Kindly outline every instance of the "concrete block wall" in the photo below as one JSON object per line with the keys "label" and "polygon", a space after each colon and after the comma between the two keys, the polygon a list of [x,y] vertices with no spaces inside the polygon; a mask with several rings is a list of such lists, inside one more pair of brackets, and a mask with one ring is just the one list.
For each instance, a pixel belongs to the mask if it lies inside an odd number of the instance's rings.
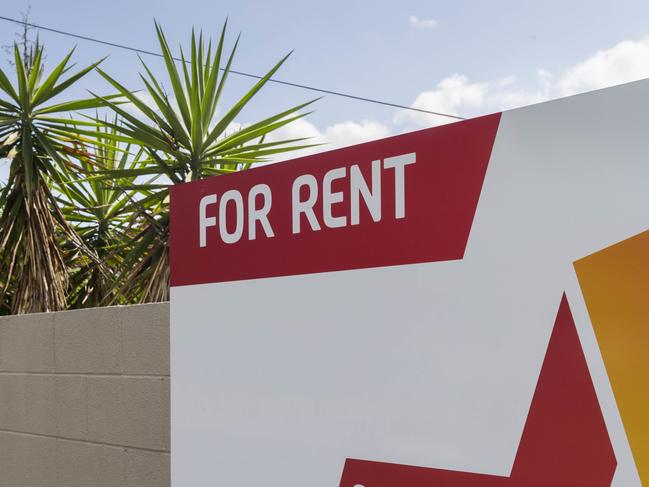
{"label": "concrete block wall", "polygon": [[169,401],[169,304],[111,307],[53,313],[0,317],[0,487],[165,487],[170,485]]}

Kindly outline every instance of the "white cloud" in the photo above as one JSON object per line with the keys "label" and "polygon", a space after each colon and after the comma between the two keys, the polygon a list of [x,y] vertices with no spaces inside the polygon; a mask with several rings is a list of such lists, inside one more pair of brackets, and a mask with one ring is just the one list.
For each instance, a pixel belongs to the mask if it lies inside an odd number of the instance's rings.
{"label": "white cloud", "polygon": [[649,77],[649,37],[638,41],[628,40],[619,43],[611,48],[599,51],[584,61],[569,69],[558,83],[558,90],[560,95],[570,95]]}
{"label": "white cloud", "polygon": [[320,146],[280,155],[274,159],[279,160],[298,157],[318,152],[343,147],[381,138],[390,135],[390,128],[376,121],[364,120],[358,122],[349,120],[331,125],[321,130],[312,123],[304,119],[299,119],[283,127],[269,135],[268,140],[280,140],[300,138],[309,138],[304,144],[324,144]]}
{"label": "white cloud", "polygon": [[[516,77],[511,74],[493,82],[479,82],[470,80],[466,75],[454,74],[442,80],[432,90],[421,92],[410,106],[417,108],[467,117],[524,106],[554,98],[571,95],[649,77],[649,37],[638,41],[626,40],[608,49],[601,50],[584,60],[565,70],[562,76],[556,78],[548,71],[539,68],[536,74],[536,87],[530,88],[520,86]],[[403,110],[396,114],[394,121],[408,128],[432,126],[452,122],[452,118],[443,117]]]}
{"label": "white cloud", "polygon": [[503,90],[494,88],[490,89],[486,97],[486,102],[484,107],[485,111],[500,111],[541,102],[547,100],[549,96],[548,88],[543,79],[539,76],[538,80],[539,86],[536,90],[528,90],[520,88]]}
{"label": "white cloud", "polygon": [[[516,79],[512,76],[508,76],[493,83],[472,81],[465,75],[455,74],[440,81],[434,89],[420,93],[411,105],[412,107],[451,115],[467,117],[528,105],[546,100],[550,96],[549,75],[546,71],[540,70],[537,74],[537,89],[530,90],[516,86]],[[404,125],[408,128],[433,126],[454,122],[454,118],[432,115],[413,111],[401,110],[393,117],[396,123]]]}
{"label": "white cloud", "polygon": [[[454,74],[439,82],[433,90],[423,92],[418,95],[411,107],[454,115],[464,114],[482,108],[488,88],[487,83],[472,83],[466,75]],[[441,117],[413,111],[401,110],[395,117],[395,122],[409,125],[424,126],[437,125],[453,121],[453,118]]]}
{"label": "white cloud", "polygon": [[330,142],[331,147],[342,147],[385,137],[390,134],[390,129],[386,126],[376,121],[362,120],[361,122],[347,121],[335,124],[326,128],[323,137],[324,140]]}
{"label": "white cloud", "polygon": [[438,21],[432,19],[421,19],[417,16],[413,15],[409,15],[408,19],[411,26],[420,29],[432,29],[438,26]]}
{"label": "white cloud", "polygon": [[301,118],[290,123],[273,132],[269,136],[269,140],[295,139],[300,138],[311,138],[312,140],[307,143],[322,143],[322,134],[314,124],[303,118]]}

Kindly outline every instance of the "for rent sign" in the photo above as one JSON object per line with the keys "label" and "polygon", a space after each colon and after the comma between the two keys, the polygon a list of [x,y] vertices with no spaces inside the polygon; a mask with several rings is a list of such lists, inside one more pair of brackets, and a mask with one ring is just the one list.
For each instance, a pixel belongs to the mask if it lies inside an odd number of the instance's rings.
{"label": "for rent sign", "polygon": [[172,480],[175,486],[289,487],[562,486],[633,486],[649,480],[649,423],[646,418],[649,373],[644,354],[649,344],[649,286],[645,277],[649,271],[649,145],[649,84],[644,82],[411,133],[172,188]]}
{"label": "for rent sign", "polygon": [[399,264],[461,259],[464,251],[497,128],[499,114],[462,124],[421,131],[253,170],[181,186],[173,194],[173,255],[183,259],[173,269],[173,286],[383,266]]}
{"label": "for rent sign", "polygon": [[[348,168],[344,166],[328,170],[320,182],[313,174],[303,174],[294,179],[291,190],[291,211],[292,233],[299,234],[302,230],[301,219],[305,216],[312,232],[323,229],[313,208],[320,197],[322,201],[322,220],[328,228],[338,228],[347,226],[349,221],[353,225],[360,224],[360,204],[361,198],[375,223],[382,219],[381,169],[394,169],[394,218],[405,218],[405,166],[416,162],[416,153],[411,153],[379,160],[373,160],[371,166],[371,186],[367,183],[357,163],[349,167],[349,180],[345,187],[350,202],[349,207],[350,215],[334,216],[334,205],[344,203],[345,192],[333,190],[335,182],[347,178]],[[257,226],[260,224],[266,238],[271,238],[275,236],[269,217],[272,206],[272,190],[268,184],[260,183],[249,189],[247,196],[247,206],[240,191],[236,189],[227,190],[220,198],[218,216],[219,236],[223,243],[234,244],[241,240],[246,226],[249,241],[257,238]],[[207,227],[217,226],[217,216],[207,217],[207,206],[217,203],[218,197],[215,192],[202,197],[199,206],[200,247],[207,247]],[[228,204],[234,205],[234,228],[230,231],[228,227]]]}

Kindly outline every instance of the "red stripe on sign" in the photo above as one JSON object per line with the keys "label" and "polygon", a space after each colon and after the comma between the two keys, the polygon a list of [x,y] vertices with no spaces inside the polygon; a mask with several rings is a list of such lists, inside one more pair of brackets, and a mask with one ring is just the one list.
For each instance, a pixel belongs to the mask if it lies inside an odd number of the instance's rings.
{"label": "red stripe on sign", "polygon": [[498,476],[376,462],[347,458],[339,487],[453,487],[610,487],[617,464],[616,459],[568,303],[564,294],[560,306],[510,477]]}
{"label": "red stripe on sign", "polygon": [[175,286],[406,264],[462,259],[500,119],[500,113],[448,125],[392,137],[237,173],[174,186],[171,191],[171,285]]}

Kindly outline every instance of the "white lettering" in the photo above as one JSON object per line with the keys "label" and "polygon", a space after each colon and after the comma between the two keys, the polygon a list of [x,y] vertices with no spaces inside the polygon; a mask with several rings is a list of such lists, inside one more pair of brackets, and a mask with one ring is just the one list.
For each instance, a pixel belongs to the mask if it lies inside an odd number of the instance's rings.
{"label": "white lettering", "polygon": [[[300,218],[302,213],[305,214],[312,229],[316,231],[321,229],[320,225],[313,210],[313,208],[318,196],[317,179],[312,175],[306,174],[295,179],[292,189],[292,228],[294,234],[300,233]],[[309,195],[306,201],[300,201],[301,188],[306,185],[309,189]]]}
{"label": "white lettering", "polygon": [[206,209],[208,205],[217,203],[217,195],[215,194],[205,195],[200,201],[199,206],[199,243],[200,247],[204,247],[207,245],[206,240],[206,229],[216,225],[216,217],[207,217],[206,213]]}
{"label": "white lettering", "polygon": [[336,180],[343,179],[346,175],[346,168],[343,167],[330,170],[325,174],[323,182],[323,218],[326,225],[330,228],[335,228],[347,226],[347,216],[342,216],[334,217],[332,214],[332,206],[343,201],[343,192],[332,192],[332,183]]}
{"label": "white lettering", "polygon": [[384,168],[388,169],[393,168],[395,169],[395,216],[397,219],[401,219],[405,217],[405,166],[416,163],[416,153],[410,153],[388,158],[384,159]]}
{"label": "white lettering", "polygon": [[376,160],[372,162],[372,189],[371,192],[366,182],[358,165],[351,166],[350,175],[351,221],[351,225],[358,225],[360,221],[359,195],[362,195],[364,201],[371,215],[374,222],[381,221],[381,160]]}
{"label": "white lettering", "polygon": [[[248,236],[249,240],[255,240],[256,236],[256,222],[260,222],[265,233],[266,237],[274,237],[274,233],[272,228],[268,219],[268,214],[271,208],[272,202],[272,195],[270,187],[265,184],[259,184],[252,187],[248,195]],[[256,199],[258,195],[263,195],[263,204],[261,208],[256,208]]]}
{"label": "white lettering", "polygon": [[[219,207],[219,224],[220,236],[224,243],[231,244],[238,242],[243,234],[244,222],[244,216],[243,199],[240,192],[236,190],[229,190],[222,195]],[[228,232],[227,225],[227,206],[230,201],[234,202],[236,214],[235,219],[235,228],[233,232]]]}

